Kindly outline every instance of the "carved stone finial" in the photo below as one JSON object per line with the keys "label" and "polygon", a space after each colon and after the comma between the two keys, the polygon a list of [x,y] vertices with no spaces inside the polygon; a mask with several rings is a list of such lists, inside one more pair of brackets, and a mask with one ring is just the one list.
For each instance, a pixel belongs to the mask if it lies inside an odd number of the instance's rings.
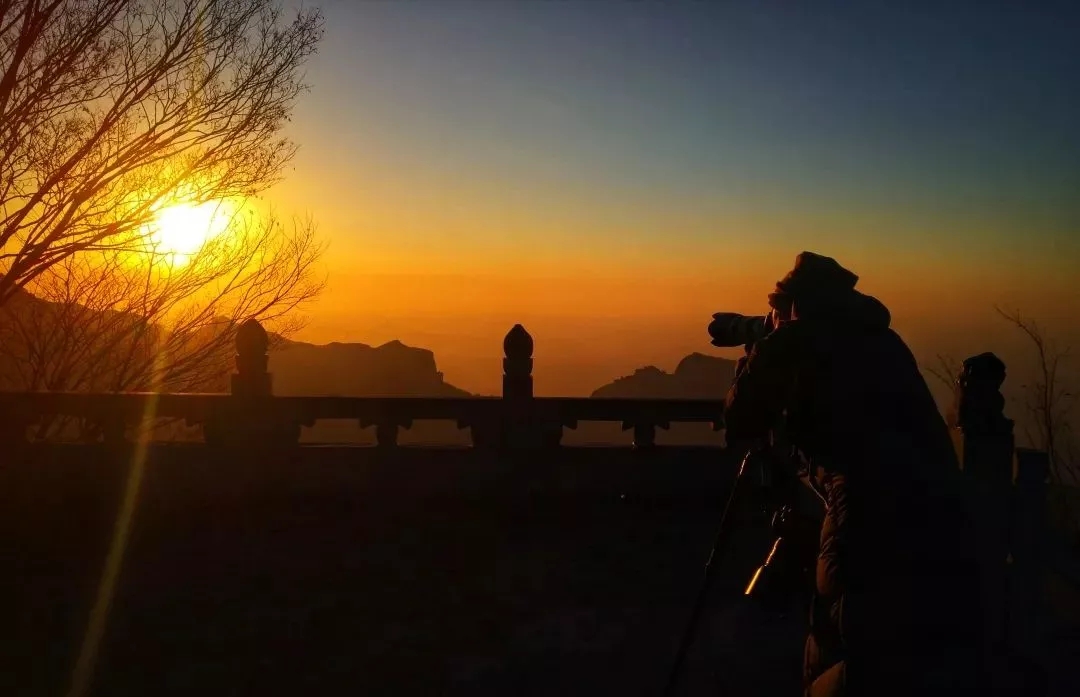
{"label": "carved stone finial", "polygon": [[503,342],[504,356],[509,359],[528,359],[532,358],[534,347],[534,340],[521,324],[516,324],[506,335]]}
{"label": "carved stone finial", "polygon": [[1011,432],[1011,421],[1004,416],[1005,399],[999,390],[1006,377],[1006,366],[995,354],[987,352],[967,359],[963,363],[962,371],[957,378],[954,397],[957,426],[966,433],[998,433]]}
{"label": "carved stone finial", "polygon": [[966,359],[963,363],[961,378],[967,382],[976,381],[984,382],[989,385],[993,385],[994,389],[999,389],[1005,380],[1006,374],[1006,366],[996,355],[990,352],[986,352]]}
{"label": "carved stone finial", "polygon": [[514,400],[531,399],[533,394],[533,385],[532,374],[533,364],[532,355],[534,347],[533,340],[521,324],[516,324],[508,333],[504,340],[504,359],[503,394],[504,398]]}
{"label": "carved stone finial", "polygon": [[268,333],[256,319],[248,319],[238,328],[236,336],[236,344],[237,354],[241,356],[250,355],[266,355],[269,345]]}
{"label": "carved stone finial", "polygon": [[269,337],[262,325],[256,319],[249,319],[238,328],[236,336],[236,366],[237,372],[233,377],[233,394],[248,394],[269,395],[271,391],[268,369],[268,359]]}

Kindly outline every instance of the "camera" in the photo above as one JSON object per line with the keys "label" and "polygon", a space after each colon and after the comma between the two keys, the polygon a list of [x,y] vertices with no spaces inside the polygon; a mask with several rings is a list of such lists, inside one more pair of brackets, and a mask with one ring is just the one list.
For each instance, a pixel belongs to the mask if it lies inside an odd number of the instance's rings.
{"label": "camera", "polygon": [[713,314],[713,319],[708,328],[714,346],[721,347],[734,347],[750,345],[756,342],[768,334],[772,329],[771,316],[747,316],[736,313],[722,313]]}

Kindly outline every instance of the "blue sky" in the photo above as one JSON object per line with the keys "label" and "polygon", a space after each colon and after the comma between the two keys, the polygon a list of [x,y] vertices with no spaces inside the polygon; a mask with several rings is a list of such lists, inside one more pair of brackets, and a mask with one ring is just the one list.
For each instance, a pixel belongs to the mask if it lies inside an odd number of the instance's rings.
{"label": "blue sky", "polygon": [[[1078,220],[1075,192],[1080,188],[1080,21],[1067,4],[1031,11],[1028,3],[952,3],[946,12],[929,3],[798,3],[436,1],[327,3],[327,41],[309,76],[315,87],[306,116],[316,133],[336,132],[342,139],[331,146],[421,181],[461,173],[491,189],[489,178],[529,188],[537,196],[588,200],[599,206],[662,209],[719,199],[750,206],[789,205],[923,218],[952,215],[1031,220],[1043,235],[1060,239]],[[349,138],[349,128],[362,131],[359,142]]]}

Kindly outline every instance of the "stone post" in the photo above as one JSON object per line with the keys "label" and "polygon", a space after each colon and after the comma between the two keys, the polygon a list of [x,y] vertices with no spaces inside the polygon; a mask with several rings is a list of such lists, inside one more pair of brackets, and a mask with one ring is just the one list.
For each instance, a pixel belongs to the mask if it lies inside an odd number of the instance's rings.
{"label": "stone post", "polygon": [[272,397],[272,377],[268,370],[269,336],[258,320],[249,319],[238,328],[236,336],[236,371],[231,378],[231,393],[233,397],[225,414],[212,414],[204,425],[204,432],[207,443],[215,445],[228,444],[244,447],[259,446],[276,446],[297,444],[300,434],[300,424],[294,419],[274,411],[268,398]]}
{"label": "stone post", "polygon": [[27,447],[28,441],[27,432],[33,417],[18,407],[18,403],[9,396],[5,395],[5,399],[0,404],[0,451],[13,456]]}
{"label": "stone post", "polygon": [[516,404],[526,403],[533,398],[533,380],[532,376],[534,343],[532,337],[521,324],[516,324],[505,337],[503,343],[504,352],[503,399]]}
{"label": "stone post", "polygon": [[108,447],[115,449],[121,449],[125,447],[127,443],[127,435],[126,431],[127,425],[123,415],[119,413],[110,413],[101,417],[99,422],[102,433],[102,442]]}
{"label": "stone post", "polygon": [[1032,660],[1038,660],[1042,653],[1041,640],[1044,616],[1042,591],[1046,579],[1047,495],[1047,482],[1050,470],[1048,453],[1019,447],[1016,451],[1016,482],[1014,488],[1014,510],[1011,541],[1011,566],[1009,614],[1009,641],[1014,650]]}
{"label": "stone post", "polygon": [[503,364],[503,420],[501,425],[500,442],[504,447],[515,448],[525,448],[535,445],[533,423],[533,380],[532,376],[534,341],[521,324],[516,324],[506,335],[503,342],[504,355]]}
{"label": "stone post", "polygon": [[272,394],[272,379],[268,369],[268,355],[269,339],[266,331],[256,319],[249,319],[239,327],[236,337],[236,371],[231,380],[231,393],[236,396],[268,396]]}
{"label": "stone post", "polygon": [[982,572],[982,586],[987,656],[990,661],[1004,648],[1007,638],[1008,571],[1012,509],[1012,473],[1014,450],[1013,422],[1004,416],[1004,399],[999,390],[1007,374],[1004,363],[991,352],[966,359],[956,383],[955,403],[957,446],[976,534],[976,544]]}

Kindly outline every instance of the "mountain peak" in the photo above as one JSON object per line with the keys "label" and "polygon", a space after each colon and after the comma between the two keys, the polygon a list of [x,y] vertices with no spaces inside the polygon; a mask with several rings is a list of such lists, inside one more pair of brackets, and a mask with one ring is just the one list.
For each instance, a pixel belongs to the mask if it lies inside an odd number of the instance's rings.
{"label": "mountain peak", "polygon": [[288,395],[401,396],[468,396],[466,392],[444,382],[442,373],[438,371],[433,351],[422,348],[410,347],[398,340],[393,340],[376,347],[365,344],[336,342],[323,345],[297,342],[290,342],[271,352],[269,369],[274,376],[275,394]]}
{"label": "mountain peak", "polygon": [[636,369],[633,374],[618,378],[593,392],[592,397],[603,398],[616,398],[723,399],[734,377],[735,361],[700,353],[692,353],[679,361],[674,373],[668,373],[652,365]]}

